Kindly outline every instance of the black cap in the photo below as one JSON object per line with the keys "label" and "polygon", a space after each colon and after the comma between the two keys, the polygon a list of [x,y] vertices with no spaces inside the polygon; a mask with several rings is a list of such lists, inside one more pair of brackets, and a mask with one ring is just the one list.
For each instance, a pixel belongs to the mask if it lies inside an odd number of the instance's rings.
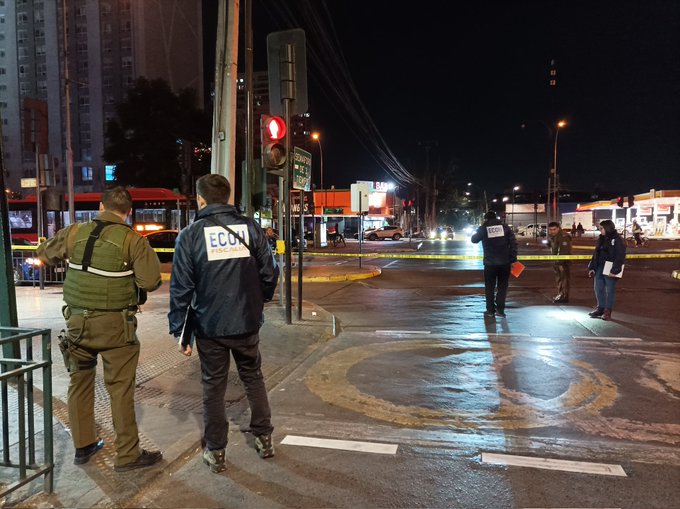
{"label": "black cap", "polygon": [[484,216],[484,219],[488,221],[489,220],[493,219],[497,219],[497,217],[496,213],[492,211],[488,211]]}

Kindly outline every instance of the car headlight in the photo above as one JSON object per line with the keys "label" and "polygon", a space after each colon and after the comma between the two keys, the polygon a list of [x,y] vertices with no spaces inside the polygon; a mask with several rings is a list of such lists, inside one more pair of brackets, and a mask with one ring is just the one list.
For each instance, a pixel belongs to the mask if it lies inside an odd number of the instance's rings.
{"label": "car headlight", "polygon": [[42,263],[40,259],[38,258],[28,258],[24,261],[29,265],[30,265],[38,267],[42,265]]}
{"label": "car headlight", "polygon": [[429,238],[431,239],[435,239],[436,237],[436,232],[432,231],[429,234]]}
{"label": "car headlight", "polygon": [[445,232],[441,232],[440,237],[441,240],[446,240],[447,238],[447,233]]}

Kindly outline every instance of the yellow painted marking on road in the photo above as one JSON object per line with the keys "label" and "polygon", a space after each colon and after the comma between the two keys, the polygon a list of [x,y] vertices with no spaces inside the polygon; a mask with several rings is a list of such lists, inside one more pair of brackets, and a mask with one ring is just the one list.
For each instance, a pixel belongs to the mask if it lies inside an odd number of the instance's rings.
{"label": "yellow painted marking on road", "polygon": [[[327,403],[369,416],[375,419],[410,427],[445,426],[464,429],[487,427],[506,429],[535,428],[561,424],[572,417],[596,416],[602,409],[612,405],[617,396],[616,386],[607,376],[599,372],[591,365],[583,362],[562,360],[548,350],[525,349],[510,345],[499,344],[458,347],[449,343],[427,340],[415,340],[372,344],[349,348],[328,356],[310,368],[305,377],[306,386]],[[348,372],[357,364],[368,359],[391,353],[433,349],[440,350],[458,358],[459,366],[449,383],[461,392],[474,392],[472,400],[478,403],[479,409],[453,408],[449,410],[397,404],[361,391],[348,380]],[[514,362],[520,358],[527,358],[535,362],[541,362],[553,368],[555,372],[572,374],[573,380],[563,394],[547,400],[503,387],[500,375],[503,366]]]}

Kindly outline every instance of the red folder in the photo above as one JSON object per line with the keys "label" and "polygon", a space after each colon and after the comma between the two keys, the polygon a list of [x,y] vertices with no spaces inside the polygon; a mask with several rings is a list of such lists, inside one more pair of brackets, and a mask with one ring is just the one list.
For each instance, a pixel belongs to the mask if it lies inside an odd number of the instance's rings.
{"label": "red folder", "polygon": [[525,267],[521,262],[517,261],[518,262],[513,263],[511,267],[511,274],[516,278],[520,276],[520,274],[524,271]]}

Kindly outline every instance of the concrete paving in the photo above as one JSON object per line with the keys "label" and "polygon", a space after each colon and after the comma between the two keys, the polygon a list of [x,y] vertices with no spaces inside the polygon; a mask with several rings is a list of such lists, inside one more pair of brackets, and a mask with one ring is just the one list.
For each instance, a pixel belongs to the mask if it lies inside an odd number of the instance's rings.
{"label": "concrete paving", "polygon": [[[132,507],[146,484],[159,475],[168,475],[176,465],[182,465],[199,451],[202,426],[202,408],[200,378],[200,366],[197,355],[187,358],[178,352],[173,338],[167,332],[167,318],[168,284],[151,295],[139,316],[138,334],[142,345],[137,375],[136,408],[142,448],[163,450],[164,459],[158,466],[122,474],[113,472],[114,451],[113,446],[114,435],[107,393],[103,383],[100,362],[96,386],[95,414],[100,433],[105,442],[104,448],[86,465],[79,467],[73,465],[74,450],[71,440],[66,402],[68,376],[58,351],[56,337],[64,325],[61,313],[62,295],[61,286],[49,286],[42,291],[35,287],[17,287],[17,304],[20,327],[52,329],[54,427],[54,494],[41,493],[43,485],[39,479],[0,500],[0,507]],[[333,317],[311,302],[303,302],[302,320],[298,321],[295,307],[293,324],[287,325],[283,308],[274,301],[265,307],[265,323],[260,332],[264,376],[268,388],[274,387],[320,345],[333,337]],[[228,416],[237,429],[248,425],[248,409],[243,388],[232,364],[226,402]],[[16,391],[9,386],[10,451],[13,461],[18,461]],[[37,408],[36,438],[38,463],[42,462],[44,438],[41,411]],[[0,468],[0,488],[17,479],[17,472],[8,468]],[[342,269],[343,277],[362,276],[362,272]],[[34,381],[39,394],[43,381],[38,375]],[[316,277],[323,276],[323,270],[316,266],[313,271]],[[34,342],[34,351],[40,352],[39,337]],[[342,274],[337,270],[328,272],[328,276]]]}

